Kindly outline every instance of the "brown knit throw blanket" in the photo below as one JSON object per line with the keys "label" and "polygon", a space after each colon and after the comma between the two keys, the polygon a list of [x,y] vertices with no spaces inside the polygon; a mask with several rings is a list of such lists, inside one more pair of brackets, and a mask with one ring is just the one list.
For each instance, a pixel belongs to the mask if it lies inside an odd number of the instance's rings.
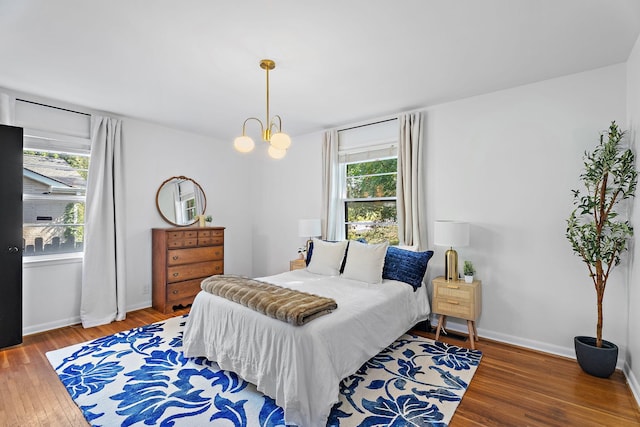
{"label": "brown knit throw blanket", "polygon": [[337,308],[337,303],[332,299],[311,294],[236,275],[216,275],[202,280],[201,288],[210,293],[243,305],[253,310],[295,326],[300,326],[318,317],[329,313]]}

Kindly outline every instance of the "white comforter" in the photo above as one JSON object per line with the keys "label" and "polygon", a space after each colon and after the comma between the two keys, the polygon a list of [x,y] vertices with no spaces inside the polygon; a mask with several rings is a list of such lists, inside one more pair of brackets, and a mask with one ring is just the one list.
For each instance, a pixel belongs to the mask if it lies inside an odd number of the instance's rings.
{"label": "white comforter", "polygon": [[313,274],[303,269],[259,279],[285,287],[302,290],[335,299],[339,307],[332,313],[315,319],[303,326],[294,326],[258,313],[238,304],[202,291],[196,297],[189,315],[183,339],[184,352],[187,357],[203,356],[218,363],[221,368],[234,372],[246,380],[256,385],[258,390],[273,398],[284,410],[286,422],[303,427],[325,426],[332,407],[339,399],[339,381],[355,372],[362,364],[382,350],[418,322],[427,318],[430,310],[427,293],[424,285],[415,293],[409,284],[385,279],[382,284],[372,285],[352,280]]}

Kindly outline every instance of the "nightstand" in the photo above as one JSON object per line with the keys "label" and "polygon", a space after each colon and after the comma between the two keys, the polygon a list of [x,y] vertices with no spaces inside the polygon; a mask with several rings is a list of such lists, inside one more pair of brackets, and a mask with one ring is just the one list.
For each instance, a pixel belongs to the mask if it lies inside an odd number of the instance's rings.
{"label": "nightstand", "polygon": [[471,349],[475,349],[475,341],[478,341],[476,325],[476,320],[481,312],[481,281],[475,280],[471,283],[467,283],[463,280],[456,280],[448,281],[442,276],[432,280],[433,288],[432,308],[434,313],[440,315],[436,335],[438,341],[441,330],[446,326],[446,317],[450,316],[467,320],[469,335]]}
{"label": "nightstand", "polygon": [[302,259],[297,259],[295,260],[291,260],[290,263],[290,271],[296,270],[299,269],[304,269],[307,267],[306,262],[306,260]]}

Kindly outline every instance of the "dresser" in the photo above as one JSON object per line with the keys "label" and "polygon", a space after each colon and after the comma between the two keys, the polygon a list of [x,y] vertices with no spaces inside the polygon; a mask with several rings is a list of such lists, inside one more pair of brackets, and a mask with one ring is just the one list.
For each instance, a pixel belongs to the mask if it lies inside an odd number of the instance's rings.
{"label": "dresser", "polygon": [[436,335],[438,341],[441,330],[446,327],[446,320],[447,316],[459,318],[467,320],[470,344],[471,349],[475,349],[475,343],[478,339],[476,324],[476,320],[481,312],[481,281],[475,280],[471,283],[465,283],[464,280],[454,280],[448,281],[443,277],[437,277],[432,282],[433,286],[432,309],[433,312],[440,315]]}
{"label": "dresser", "polygon": [[195,296],[201,289],[200,284],[203,279],[212,275],[224,273],[224,227],[205,227],[201,228],[189,227],[152,229],[152,304],[153,308],[164,313],[170,313],[176,308],[186,307],[192,303]]}

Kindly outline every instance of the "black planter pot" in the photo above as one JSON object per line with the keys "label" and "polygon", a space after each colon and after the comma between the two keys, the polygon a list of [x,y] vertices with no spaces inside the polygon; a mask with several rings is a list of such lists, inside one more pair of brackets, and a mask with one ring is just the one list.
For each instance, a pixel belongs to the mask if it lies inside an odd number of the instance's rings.
{"label": "black planter pot", "polygon": [[584,336],[575,336],[574,341],[575,349],[577,360],[583,371],[591,375],[602,378],[607,378],[611,376],[615,370],[618,356],[618,347],[614,344],[605,340],[602,341],[602,347],[598,348],[596,345],[596,338]]}

